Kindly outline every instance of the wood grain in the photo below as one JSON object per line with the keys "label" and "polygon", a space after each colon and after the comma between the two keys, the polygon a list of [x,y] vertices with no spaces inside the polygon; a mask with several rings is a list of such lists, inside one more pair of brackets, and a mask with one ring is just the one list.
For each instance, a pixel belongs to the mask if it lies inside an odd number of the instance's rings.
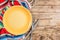
{"label": "wood grain", "polygon": [[36,0],[32,3],[30,4],[34,4],[33,5],[31,9],[31,12],[33,15],[35,19],[39,18],[39,21],[37,26],[35,30],[33,31],[32,36],[33,40],[60,40],[60,0]]}

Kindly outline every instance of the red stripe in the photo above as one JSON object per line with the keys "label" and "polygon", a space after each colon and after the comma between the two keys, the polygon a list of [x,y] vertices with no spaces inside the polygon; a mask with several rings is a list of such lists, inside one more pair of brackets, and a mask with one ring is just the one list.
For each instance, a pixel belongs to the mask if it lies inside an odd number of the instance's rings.
{"label": "red stripe", "polygon": [[0,32],[0,34],[11,34],[4,28],[2,28]]}
{"label": "red stripe", "polygon": [[0,3],[4,2],[6,0],[0,0]]}
{"label": "red stripe", "polygon": [[0,20],[3,20],[2,16],[0,16]]}
{"label": "red stripe", "polygon": [[3,9],[2,12],[3,15],[5,13]]}
{"label": "red stripe", "polygon": [[20,5],[18,1],[16,1],[15,0],[14,5]]}

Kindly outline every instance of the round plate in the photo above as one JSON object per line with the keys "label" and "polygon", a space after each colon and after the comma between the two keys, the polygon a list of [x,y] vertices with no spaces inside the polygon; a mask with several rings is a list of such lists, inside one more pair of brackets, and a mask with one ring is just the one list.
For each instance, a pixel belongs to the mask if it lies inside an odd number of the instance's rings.
{"label": "round plate", "polygon": [[22,6],[12,6],[12,7],[8,9],[5,13],[3,17],[3,22],[4,26],[8,32],[10,32],[12,34],[16,35],[20,35],[25,33],[31,28],[32,20],[32,16],[30,12],[25,8]]}

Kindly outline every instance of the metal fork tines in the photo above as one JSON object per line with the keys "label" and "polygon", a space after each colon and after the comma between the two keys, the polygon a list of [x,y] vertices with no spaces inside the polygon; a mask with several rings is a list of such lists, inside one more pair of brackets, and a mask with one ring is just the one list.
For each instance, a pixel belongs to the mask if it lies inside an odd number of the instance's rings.
{"label": "metal fork tines", "polygon": [[[30,31],[24,39],[25,40],[31,35],[32,31],[36,28],[36,26],[39,20],[38,18],[32,25],[32,29]],[[30,38],[31,38],[32,37],[30,37]]]}

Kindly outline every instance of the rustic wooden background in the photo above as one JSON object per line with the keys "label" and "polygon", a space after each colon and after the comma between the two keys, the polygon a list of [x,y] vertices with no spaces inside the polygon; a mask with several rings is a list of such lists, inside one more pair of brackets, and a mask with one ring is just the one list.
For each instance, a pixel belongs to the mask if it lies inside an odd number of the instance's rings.
{"label": "rustic wooden background", "polygon": [[31,9],[31,13],[32,13],[35,19],[39,18],[39,20],[38,24],[36,28],[33,32],[32,35],[32,39],[35,40],[60,40],[60,0],[32,0],[35,1],[31,3],[32,7]]}

